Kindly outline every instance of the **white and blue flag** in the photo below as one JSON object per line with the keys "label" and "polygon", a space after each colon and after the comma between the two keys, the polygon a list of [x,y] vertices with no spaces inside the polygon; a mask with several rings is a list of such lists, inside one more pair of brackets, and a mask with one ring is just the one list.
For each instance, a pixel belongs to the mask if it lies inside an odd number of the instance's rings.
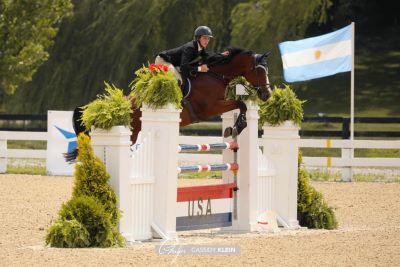
{"label": "white and blue flag", "polygon": [[352,33],[353,29],[352,24],[336,31],[322,35],[297,41],[288,41],[279,44],[280,53],[281,51],[284,73],[284,77],[287,82],[293,82],[309,80],[322,77],[333,75],[337,73],[351,71],[352,67]]}

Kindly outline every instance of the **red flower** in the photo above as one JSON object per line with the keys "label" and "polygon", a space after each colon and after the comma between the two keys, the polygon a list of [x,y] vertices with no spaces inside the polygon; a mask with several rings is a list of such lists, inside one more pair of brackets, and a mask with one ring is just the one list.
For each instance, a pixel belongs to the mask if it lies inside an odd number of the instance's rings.
{"label": "red flower", "polygon": [[168,66],[161,64],[149,64],[149,69],[152,71],[166,71],[164,72],[168,71]]}
{"label": "red flower", "polygon": [[156,64],[151,64],[150,63],[149,68],[151,71],[155,71],[157,69]]}

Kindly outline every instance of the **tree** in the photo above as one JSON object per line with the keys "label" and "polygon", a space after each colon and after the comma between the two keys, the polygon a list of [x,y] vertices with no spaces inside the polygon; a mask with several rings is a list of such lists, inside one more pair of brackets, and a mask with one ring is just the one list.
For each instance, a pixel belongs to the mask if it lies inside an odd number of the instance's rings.
{"label": "tree", "polygon": [[72,4],[70,0],[0,0],[0,90],[10,94],[14,93],[17,89],[19,85],[31,80],[33,75],[36,71],[48,58],[49,54],[46,50],[53,44],[53,40],[58,30],[58,26],[63,18],[72,13]]}
{"label": "tree", "polygon": [[79,154],[77,159],[78,163],[75,166],[75,177],[72,197],[67,203],[63,204],[53,225],[49,227],[46,237],[46,244],[55,247],[103,247],[122,246],[124,243],[124,239],[118,230],[118,225],[121,214],[117,202],[117,197],[113,189],[108,183],[110,176],[107,172],[105,166],[101,160],[95,156],[90,142],[90,138],[84,134],[80,134],[77,139],[78,143]]}
{"label": "tree", "polygon": [[8,113],[32,113],[45,112],[49,109],[69,109],[86,104],[94,99],[96,95],[102,92],[104,81],[109,81],[129,93],[128,85],[135,78],[134,71],[150,62],[154,62],[155,56],[161,51],[175,47],[192,39],[194,30],[198,26],[203,24],[211,27],[215,36],[209,47],[211,51],[220,51],[229,44],[229,32],[230,18],[226,18],[235,4],[244,0],[226,0],[222,1],[208,0],[195,1],[188,6],[187,0],[150,0],[114,1],[80,0],[74,2],[74,15],[62,24],[54,46],[51,50],[51,57],[35,74],[31,82],[27,83],[18,90],[16,94],[7,97],[6,101],[1,101]]}

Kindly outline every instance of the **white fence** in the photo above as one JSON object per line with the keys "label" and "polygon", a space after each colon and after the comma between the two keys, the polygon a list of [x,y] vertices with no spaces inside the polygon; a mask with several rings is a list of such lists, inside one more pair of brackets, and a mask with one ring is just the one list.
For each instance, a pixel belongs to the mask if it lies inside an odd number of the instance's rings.
{"label": "white fence", "polygon": [[8,141],[47,141],[47,132],[27,132],[5,131],[0,131],[0,173],[6,172],[7,168],[7,159],[12,158],[25,158],[46,159],[46,150],[38,149],[8,149]]}
{"label": "white fence", "polygon": [[[400,149],[400,140],[356,140],[324,139],[300,139],[299,147],[306,148],[334,148],[341,149],[341,157],[303,157],[303,162],[306,167],[335,167],[342,168],[342,179],[346,181],[351,180],[352,170],[353,167],[400,167],[400,158],[386,158],[354,157],[354,149]],[[11,140],[28,141],[47,141],[47,132],[27,132],[5,131],[0,131],[0,173],[6,173],[7,159],[14,158],[25,158],[46,159],[46,150],[40,149],[8,149],[7,142]],[[191,164],[222,163],[222,154],[209,154],[183,153],[179,155],[179,161]],[[212,143],[219,143],[223,142],[223,137],[180,136],[179,143],[194,144],[203,142]],[[261,140],[259,142],[261,147]]]}
{"label": "white fence", "polygon": [[308,148],[337,148],[341,149],[341,157],[303,157],[303,162],[306,167],[338,167],[342,168],[342,181],[352,181],[353,167],[400,167],[400,158],[386,158],[358,157],[354,157],[354,149],[400,149],[400,141],[396,140],[343,140],[321,139],[301,139],[300,142],[299,147]]}

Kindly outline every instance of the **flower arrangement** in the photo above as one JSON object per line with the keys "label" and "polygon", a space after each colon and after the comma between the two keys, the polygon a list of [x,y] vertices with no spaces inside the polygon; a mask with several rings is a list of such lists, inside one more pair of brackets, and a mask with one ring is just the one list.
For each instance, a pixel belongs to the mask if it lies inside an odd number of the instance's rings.
{"label": "flower arrangement", "polygon": [[177,108],[181,108],[182,92],[174,75],[168,70],[168,66],[160,64],[151,64],[147,67],[144,66],[135,72],[136,78],[130,83],[131,91],[130,95],[134,97],[137,105],[141,106],[145,104],[152,108],[160,108],[170,103],[174,105]]}

